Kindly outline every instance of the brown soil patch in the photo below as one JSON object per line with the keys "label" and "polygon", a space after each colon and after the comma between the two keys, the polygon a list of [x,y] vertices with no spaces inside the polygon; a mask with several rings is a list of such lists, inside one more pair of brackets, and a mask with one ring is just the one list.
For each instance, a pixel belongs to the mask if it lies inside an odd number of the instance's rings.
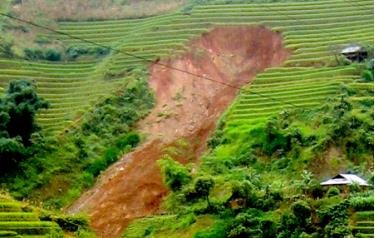
{"label": "brown soil patch", "polygon": [[[236,95],[238,89],[229,87],[155,64],[150,67],[151,74],[149,84],[156,91],[157,104],[153,111],[139,124],[139,128],[145,133],[149,135],[146,143],[135,151],[125,156],[119,161],[108,169],[100,178],[95,187],[87,192],[69,208],[69,212],[87,211],[91,218],[92,225],[100,237],[118,237],[127,225],[135,218],[147,216],[159,211],[159,205],[167,191],[163,185],[159,169],[156,162],[164,154],[163,149],[170,145],[179,138],[184,138],[189,143],[191,154],[196,160],[205,149],[206,140],[215,128],[215,124],[219,117]],[[269,67],[280,65],[289,56],[289,51],[283,48],[282,38],[280,34],[271,31],[264,27],[220,27],[212,30],[190,43],[191,48],[189,52],[177,59],[162,60],[161,63],[207,77],[239,87],[251,81],[255,74]],[[187,157],[175,158],[187,163]]]}

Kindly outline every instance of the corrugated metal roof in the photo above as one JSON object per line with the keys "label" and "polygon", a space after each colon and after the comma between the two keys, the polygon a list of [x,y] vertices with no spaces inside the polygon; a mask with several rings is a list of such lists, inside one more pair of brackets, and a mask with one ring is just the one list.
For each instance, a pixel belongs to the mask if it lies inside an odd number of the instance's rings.
{"label": "corrugated metal roof", "polygon": [[348,46],[341,51],[342,54],[349,53],[358,52],[362,50],[362,47],[358,45],[350,45],[352,46]]}
{"label": "corrugated metal roof", "polygon": [[344,185],[357,184],[361,186],[368,186],[368,184],[365,180],[361,178],[356,175],[352,174],[340,174],[328,180],[321,183],[319,184],[324,185]]}

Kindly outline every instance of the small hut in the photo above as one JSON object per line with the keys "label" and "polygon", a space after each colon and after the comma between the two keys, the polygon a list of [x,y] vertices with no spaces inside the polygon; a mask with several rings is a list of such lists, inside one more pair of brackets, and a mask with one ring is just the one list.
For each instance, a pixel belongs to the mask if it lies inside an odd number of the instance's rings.
{"label": "small hut", "polygon": [[369,186],[369,184],[363,179],[356,175],[352,174],[339,174],[334,177],[319,184],[322,186],[331,186],[348,187],[348,186],[356,184],[363,188],[365,188]]}
{"label": "small hut", "polygon": [[349,60],[353,62],[354,61],[359,61],[359,62],[363,61],[368,57],[368,53],[366,49],[365,48],[361,46],[356,44],[351,44],[353,45],[349,45],[342,49],[340,53],[344,56]]}

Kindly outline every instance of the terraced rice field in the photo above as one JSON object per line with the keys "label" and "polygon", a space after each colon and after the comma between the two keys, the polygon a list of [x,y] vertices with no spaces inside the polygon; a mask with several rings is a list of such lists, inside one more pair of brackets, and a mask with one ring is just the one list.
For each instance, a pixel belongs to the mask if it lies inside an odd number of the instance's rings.
{"label": "terraced rice field", "polygon": [[117,86],[124,83],[124,79],[117,80],[115,79],[109,81],[101,80],[97,80],[97,75],[95,74],[96,66],[95,62],[79,63],[54,64],[48,63],[40,63],[2,59],[0,59],[0,84],[4,91],[7,85],[10,80],[25,79],[29,79],[35,82],[38,93],[50,103],[50,109],[39,112],[38,120],[45,130],[53,132],[57,132],[62,130],[79,119],[78,113],[82,113],[89,108],[92,102],[98,100],[99,97],[114,91]]}
{"label": "terraced rice field", "polygon": [[40,221],[38,216],[34,213],[23,209],[23,204],[6,199],[0,197],[0,237],[18,237],[33,238],[46,237],[47,234],[54,230],[59,230],[60,228],[56,223],[44,221]]}
{"label": "terraced rice field", "polygon": [[246,128],[259,122],[262,122],[266,118],[288,108],[307,108],[321,105],[328,97],[340,97],[340,85],[343,83],[351,84],[355,79],[359,79],[359,76],[355,74],[357,70],[354,66],[345,66],[343,67],[321,67],[317,68],[309,67],[300,67],[276,68],[270,69],[258,75],[255,81],[250,85],[242,90],[237,100],[230,110],[228,127],[243,127],[241,131],[246,132]]}
{"label": "terraced rice field", "polygon": [[355,220],[355,225],[351,227],[354,233],[360,235],[360,237],[365,237],[367,238],[374,237],[374,211],[358,211],[360,212],[356,212],[352,218],[353,219]]}
{"label": "terraced rice field", "polygon": [[[300,107],[312,107],[318,105],[328,96],[337,95],[339,86],[342,82],[351,83],[356,79],[354,66],[337,66],[335,52],[346,44],[355,43],[373,46],[373,0],[322,0],[320,1],[288,2],[261,4],[250,3],[246,4],[206,5],[195,6],[189,13],[176,12],[144,19],[79,22],[60,22],[60,31],[101,44],[113,47],[119,51],[131,53],[132,55],[114,52],[101,62],[85,62],[77,64],[61,64],[33,63],[4,60],[0,60],[0,86],[4,88],[9,80],[19,78],[31,78],[36,80],[40,94],[51,102],[52,108],[40,114],[39,119],[43,126],[55,132],[61,130],[77,119],[77,112],[82,112],[100,96],[106,95],[116,87],[116,83],[105,81],[96,68],[105,69],[112,75],[120,76],[122,72],[129,71],[140,65],[147,65],[150,61],[166,57],[177,57],[188,49],[186,42],[218,25],[264,25],[282,33],[286,47],[292,50],[292,54],[282,67],[268,70],[258,75],[251,87],[242,90],[228,117],[230,126],[245,126],[273,115],[289,105],[283,102],[291,103]],[[66,45],[84,44],[76,39],[56,35],[48,37],[55,37],[64,41]]]}

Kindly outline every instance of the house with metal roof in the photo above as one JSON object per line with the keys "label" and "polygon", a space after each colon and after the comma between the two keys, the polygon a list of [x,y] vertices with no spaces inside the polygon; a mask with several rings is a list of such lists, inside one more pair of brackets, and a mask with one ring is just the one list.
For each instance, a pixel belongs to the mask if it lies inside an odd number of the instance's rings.
{"label": "house with metal roof", "polygon": [[346,47],[342,49],[340,53],[344,56],[351,61],[360,61],[360,62],[364,60],[368,57],[368,53],[366,49],[360,45],[356,44],[350,44],[352,45],[347,45]]}
{"label": "house with metal roof", "polygon": [[348,185],[357,184],[360,186],[369,186],[369,184],[363,179],[356,175],[352,174],[339,174],[334,177],[319,184],[323,186]]}

